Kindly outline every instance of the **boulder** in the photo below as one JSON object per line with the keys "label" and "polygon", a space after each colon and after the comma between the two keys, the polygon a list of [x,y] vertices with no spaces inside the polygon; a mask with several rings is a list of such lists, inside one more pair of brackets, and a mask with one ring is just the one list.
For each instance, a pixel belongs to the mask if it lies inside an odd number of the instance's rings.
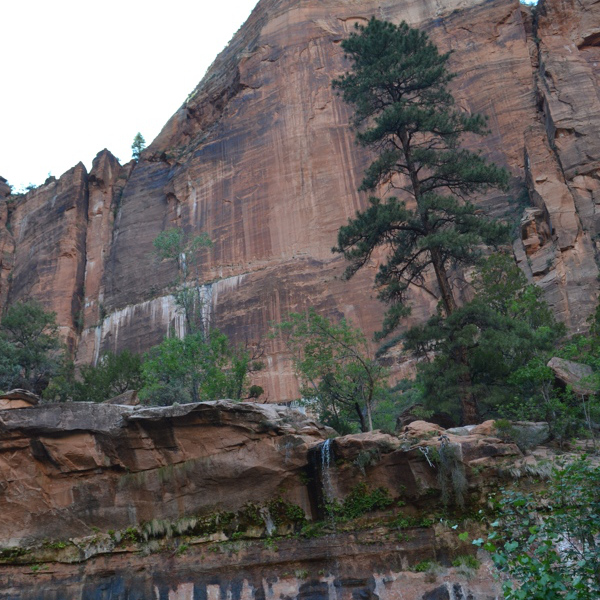
{"label": "boulder", "polygon": [[0,410],[7,410],[20,408],[24,408],[37,405],[40,400],[39,396],[26,390],[20,389],[15,389],[0,395]]}
{"label": "boulder", "polygon": [[564,387],[569,387],[577,394],[586,396],[595,393],[597,390],[592,380],[593,374],[593,370],[590,366],[580,363],[556,357],[552,357],[547,365],[552,370],[558,382]]}

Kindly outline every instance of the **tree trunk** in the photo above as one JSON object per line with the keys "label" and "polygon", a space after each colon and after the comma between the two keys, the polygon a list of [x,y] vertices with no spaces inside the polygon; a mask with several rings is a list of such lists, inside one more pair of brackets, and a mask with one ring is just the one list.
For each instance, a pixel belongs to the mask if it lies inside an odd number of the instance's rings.
{"label": "tree trunk", "polygon": [[[479,420],[477,401],[472,392],[472,383],[468,363],[467,351],[465,347],[460,347],[456,353],[455,362],[464,369],[464,373],[459,378],[459,392],[463,425],[477,424]],[[446,316],[450,316],[457,308],[457,304],[452,289],[444,261],[439,248],[430,249],[430,255]],[[417,170],[412,160],[409,139],[404,131],[399,137],[402,143],[414,195],[424,228],[428,231],[429,227],[427,213],[421,210],[421,189]]]}
{"label": "tree trunk", "polygon": [[442,297],[442,301],[446,312],[446,316],[450,316],[455,311],[457,307],[454,297],[449,279],[441,256],[439,250],[435,249],[430,251],[431,258],[440,292]]}
{"label": "tree trunk", "polygon": [[455,360],[459,366],[463,368],[464,372],[460,374],[458,383],[459,385],[459,397],[461,406],[462,420],[462,425],[475,425],[479,423],[479,416],[477,400],[472,392],[472,382],[469,370],[466,347],[459,348],[456,354]]}
{"label": "tree trunk", "polygon": [[361,410],[360,406],[358,402],[355,402],[354,406],[360,421],[360,428],[362,433],[369,431],[365,422],[364,416]]}

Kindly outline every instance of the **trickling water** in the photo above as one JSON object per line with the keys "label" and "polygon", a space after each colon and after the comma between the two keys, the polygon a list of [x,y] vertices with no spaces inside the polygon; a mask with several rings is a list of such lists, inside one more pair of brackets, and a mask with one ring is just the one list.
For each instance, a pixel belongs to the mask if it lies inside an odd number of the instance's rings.
{"label": "trickling water", "polygon": [[270,513],[268,507],[260,507],[259,511],[263,519],[268,536],[270,536],[276,531],[276,526]]}
{"label": "trickling water", "polygon": [[323,493],[323,501],[328,505],[334,498],[331,474],[332,452],[331,445],[332,439],[326,439],[320,447],[321,463],[321,481]]}
{"label": "trickling water", "polygon": [[307,484],[313,518],[324,520],[331,516],[329,508],[336,498],[334,490],[334,475],[333,471],[335,458],[333,450],[332,440],[325,440],[325,441],[309,449],[308,458],[307,474],[309,479]]}

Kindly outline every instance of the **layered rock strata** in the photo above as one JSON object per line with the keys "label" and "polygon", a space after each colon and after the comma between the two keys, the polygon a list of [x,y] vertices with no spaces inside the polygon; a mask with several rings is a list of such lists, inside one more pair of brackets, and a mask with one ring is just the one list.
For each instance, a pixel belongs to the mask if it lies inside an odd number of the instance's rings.
{"label": "layered rock strata", "polygon": [[[213,322],[237,343],[264,348],[267,368],[255,382],[266,389],[265,400],[291,400],[297,393],[281,340],[264,341],[270,322],[310,307],[333,317],[345,315],[369,335],[380,327],[383,310],[371,286],[378,263],[375,259],[352,281],[342,283],[343,259],[330,253],[339,227],[367,202],[357,191],[368,156],[355,143],[348,123],[351,111],[331,89],[331,80],[348,68],[339,41],[372,15],[425,28],[442,51],[451,51],[450,68],[457,73],[451,88],[461,109],[487,114],[490,133],[485,139],[465,139],[467,145],[511,170],[511,196],[529,202],[513,251],[529,278],[541,286],[557,315],[572,331],[583,330],[597,300],[596,224],[599,110],[597,57],[600,16],[592,0],[576,3],[542,0],[533,19],[531,9],[513,0],[452,0],[442,4],[402,0],[350,3],[339,0],[299,3],[288,0],[261,0],[248,20],[137,164],[122,167],[105,151],[98,156],[88,177],[81,165],[0,211],[0,301],[36,297],[57,313],[65,336],[80,362],[94,362],[103,350],[146,350],[170,331],[182,333],[182,321],[171,293],[177,267],[167,261],[156,263],[151,243],[160,232],[177,225],[192,235],[204,231],[215,244],[200,255],[202,291]],[[510,197],[495,193],[477,200],[488,214],[520,220],[523,208],[509,202]],[[435,310],[435,300],[415,292],[410,324],[424,319]]]}
{"label": "layered rock strata", "polygon": [[500,587],[490,574],[489,565],[467,574],[457,569],[439,566],[436,574],[413,572],[406,568],[433,556],[435,539],[428,533],[411,531],[411,541],[393,542],[382,540],[382,530],[355,534],[336,534],[313,540],[278,540],[275,548],[270,549],[261,542],[239,542],[228,547],[189,548],[185,552],[144,556],[124,553],[99,558],[83,566],[62,564],[39,565],[32,573],[31,567],[0,567],[0,600],[39,600],[49,598],[68,600],[84,598],[159,600],[263,600],[270,598],[277,600],[355,600],[359,598],[374,600],[492,600],[498,597]]}
{"label": "layered rock strata", "polygon": [[5,546],[21,545],[45,539],[65,539],[99,531],[124,529],[157,519],[166,521],[224,511],[238,511],[249,502],[261,504],[278,497],[299,507],[309,520],[319,519],[324,506],[335,499],[343,500],[362,479],[373,487],[383,486],[394,496],[416,505],[422,504],[430,490],[439,489],[435,467],[428,458],[428,448],[445,443],[455,444],[463,470],[477,465],[477,477],[470,482],[474,489],[481,489],[488,469],[493,475],[505,458],[513,462],[522,455],[514,444],[501,442],[486,428],[454,433],[419,421],[408,426],[402,439],[382,434],[364,434],[323,441],[333,431],[308,420],[301,412],[272,405],[222,401],[154,408],[108,404],[59,404],[0,411],[0,480],[4,489],[0,502],[0,537]]}
{"label": "layered rock strata", "polygon": [[[325,440],[332,432],[315,424],[296,411],[270,405],[236,404],[224,401],[151,409],[114,405],[51,405],[0,411],[0,598],[26,600],[42,598],[190,598],[257,600],[272,598],[348,599],[353,598],[423,600],[467,598],[489,600],[499,593],[486,563],[479,571],[449,568],[455,556],[473,553],[473,544],[460,540],[452,527],[436,518],[443,489],[433,453],[450,452],[465,479],[464,496],[473,505],[486,501],[490,486],[521,468],[530,473],[549,460],[547,451],[524,456],[515,444],[498,440],[493,422],[451,430],[419,421],[409,424],[399,437],[374,432]],[[337,523],[328,515],[320,522],[325,504],[342,503],[359,489],[363,497],[377,489],[388,498],[385,506],[354,521]],[[541,428],[536,424],[522,424],[529,439]],[[478,537],[477,525],[465,523],[460,526]],[[435,568],[420,573],[423,561],[433,561]]]}
{"label": "layered rock strata", "polygon": [[310,514],[310,502],[300,476],[309,446],[323,440],[332,430],[308,421],[301,413],[271,405],[237,404],[221,401],[207,403],[155,408],[83,403],[40,406],[36,408],[0,411],[0,479],[3,489],[0,505],[0,537],[5,546],[44,538],[63,539],[98,530],[119,529],[154,519],[175,520],[181,516],[225,510],[237,510],[246,502],[283,495]]}

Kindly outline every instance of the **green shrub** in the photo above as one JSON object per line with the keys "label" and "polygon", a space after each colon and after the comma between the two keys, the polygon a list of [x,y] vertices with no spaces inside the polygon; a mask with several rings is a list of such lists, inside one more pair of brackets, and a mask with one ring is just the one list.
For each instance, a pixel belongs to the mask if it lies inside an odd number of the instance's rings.
{"label": "green shrub", "polygon": [[481,566],[481,562],[473,555],[461,555],[452,560],[452,566],[457,568],[464,567],[471,569],[476,570]]}
{"label": "green shrub", "polygon": [[369,512],[384,509],[393,504],[393,500],[386,488],[380,487],[370,491],[365,483],[359,483],[354,487],[350,493],[344,500],[342,504],[336,501],[329,504],[326,508],[327,512],[337,520],[348,520],[357,518]]}

